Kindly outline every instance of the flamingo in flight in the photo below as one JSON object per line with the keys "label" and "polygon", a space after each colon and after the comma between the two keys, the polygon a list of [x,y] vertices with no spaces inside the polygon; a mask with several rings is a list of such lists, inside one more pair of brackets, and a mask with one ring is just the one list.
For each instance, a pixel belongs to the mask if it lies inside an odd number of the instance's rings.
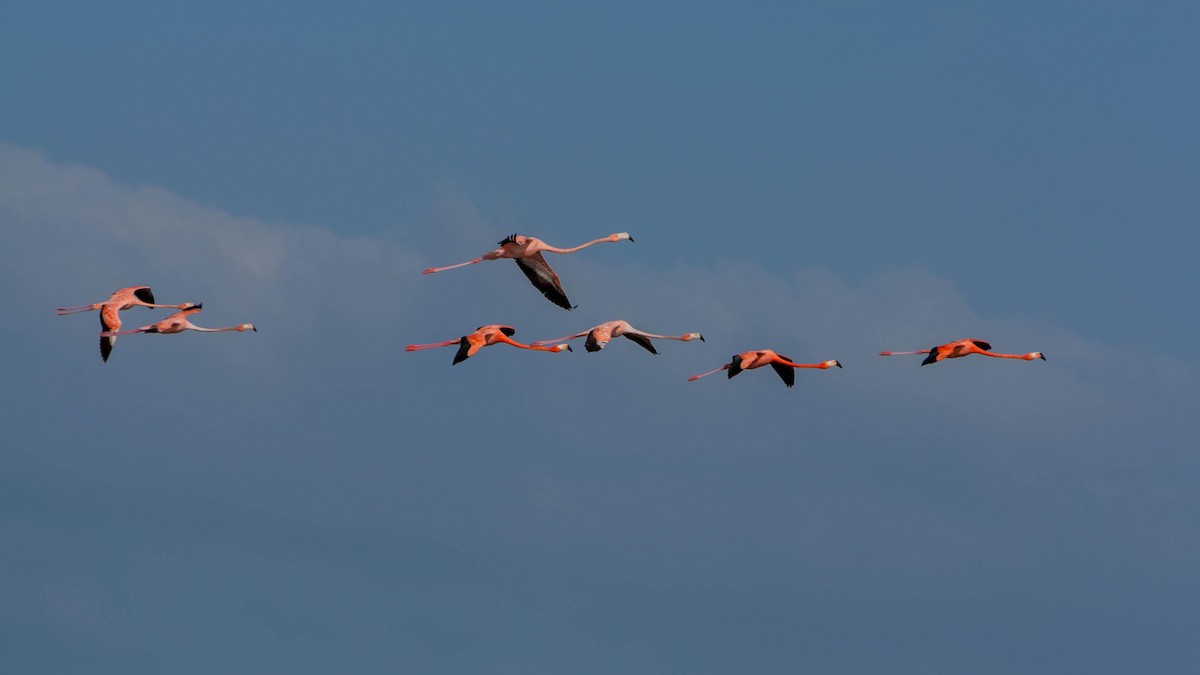
{"label": "flamingo in flight", "polygon": [[732,378],[742,371],[770,365],[789,388],[794,385],[796,368],[808,368],[827,369],[833,367],[843,368],[839,361],[830,360],[815,364],[800,364],[769,349],[744,352],[732,357],[731,362],[715,370],[689,377],[690,382],[728,369],[728,378]]}
{"label": "flamingo in flight", "polygon": [[522,271],[534,286],[551,302],[569,311],[573,307],[566,296],[559,278],[543,257],[542,252],[569,254],[600,243],[617,242],[624,240],[634,241],[628,232],[620,232],[570,248],[560,248],[549,245],[537,238],[513,234],[500,241],[497,249],[485,253],[470,261],[444,267],[432,267],[424,270],[422,274],[430,274],[491,260],[506,258],[514,259]]}
{"label": "flamingo in flight", "polygon": [[550,347],[535,345],[528,345],[512,340],[511,336],[515,334],[515,328],[508,326],[495,324],[479,327],[474,332],[460,338],[439,343],[425,344],[415,344],[406,346],[405,350],[410,352],[427,349],[445,347],[457,344],[459,348],[451,364],[455,365],[473,356],[484,347],[502,343],[523,349],[552,352],[573,351],[569,345],[561,344]]}
{"label": "flamingo in flight", "polygon": [[59,316],[83,312],[100,310],[100,321],[102,329],[100,340],[100,349],[102,360],[106,362],[115,344],[116,338],[102,334],[119,331],[121,326],[120,311],[139,306],[151,308],[173,308],[183,310],[197,305],[193,303],[185,303],[176,305],[162,304],[155,304],[155,299],[149,286],[135,286],[121,289],[111,294],[110,298],[104,302],[72,307],[58,308],[57,312]]}
{"label": "flamingo in flight", "polygon": [[614,338],[624,336],[653,354],[659,354],[649,338],[684,341],[690,341],[696,339],[704,341],[702,334],[698,332],[693,332],[678,336],[672,336],[653,334],[638,330],[624,320],[617,320],[604,323],[585,331],[558,339],[534,341],[532,345],[543,345],[569,341],[586,335],[585,348],[587,352],[596,352],[601,350]]}
{"label": "flamingo in flight", "polygon": [[978,354],[991,357],[1030,360],[1038,359],[1047,360],[1041,352],[1032,352],[1025,354],[1007,354],[991,352],[991,344],[982,340],[969,338],[948,343],[925,350],[905,351],[900,352],[890,351],[879,352],[881,356],[928,354],[927,358],[922,361],[921,366],[932,364],[947,359],[963,357],[973,354]]}
{"label": "flamingo in flight", "polygon": [[201,332],[223,332],[232,331],[243,332],[248,330],[257,332],[256,326],[249,323],[240,324],[236,326],[217,328],[205,328],[192,324],[188,317],[202,311],[202,303],[189,307],[158,322],[135,329],[123,331],[108,331],[101,333],[101,337],[110,337],[114,338],[121,335],[128,335],[137,333],[174,334],[190,330]]}

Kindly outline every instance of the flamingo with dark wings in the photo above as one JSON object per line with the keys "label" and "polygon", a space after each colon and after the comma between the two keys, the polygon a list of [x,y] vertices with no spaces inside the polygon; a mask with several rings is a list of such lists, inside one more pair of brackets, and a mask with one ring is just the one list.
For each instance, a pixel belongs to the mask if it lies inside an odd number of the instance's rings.
{"label": "flamingo with dark wings", "polygon": [[484,347],[504,343],[518,348],[538,351],[555,352],[572,351],[569,345],[561,344],[551,347],[524,344],[511,339],[516,332],[514,327],[503,325],[488,325],[477,328],[474,332],[456,339],[430,344],[414,344],[406,346],[405,351],[414,351],[458,345],[459,349],[451,364],[455,365],[473,356]]}
{"label": "flamingo with dark wings", "polygon": [[162,334],[177,334],[188,330],[200,332],[225,332],[232,331],[243,332],[247,330],[257,332],[257,328],[253,324],[247,323],[227,327],[215,328],[209,328],[201,327],[191,323],[189,317],[198,313],[202,310],[202,304],[195,304],[158,322],[132,330],[105,332],[101,333],[102,337],[114,337],[139,333]]}
{"label": "flamingo with dark wings", "polygon": [[843,368],[839,361],[830,360],[814,364],[804,364],[798,363],[769,349],[745,352],[731,357],[731,362],[715,370],[689,377],[690,382],[723,371],[728,371],[728,378],[732,378],[744,370],[749,370],[768,365],[778,374],[788,388],[793,387],[795,380],[795,368],[806,368],[827,369],[833,367]]}
{"label": "flamingo with dark wings", "polygon": [[684,341],[685,342],[697,339],[704,341],[703,335],[697,331],[677,336],[659,335],[638,330],[626,321],[622,320],[617,320],[604,323],[582,332],[552,340],[545,340],[533,341],[533,345],[544,345],[570,341],[586,335],[585,348],[587,352],[597,352],[604,348],[612,339],[622,336],[634,342],[653,354],[659,354],[649,338]]}
{"label": "flamingo with dark wings", "polygon": [[498,243],[499,248],[488,252],[470,261],[449,266],[428,268],[422,273],[430,274],[491,260],[506,258],[513,259],[533,285],[551,302],[567,310],[574,308],[568,299],[558,276],[545,260],[542,253],[547,252],[562,254],[569,254],[599,243],[614,242],[625,240],[634,241],[628,232],[620,232],[570,248],[560,248],[549,245],[537,238],[513,234]]}
{"label": "flamingo with dark wings", "polygon": [[973,354],[977,354],[990,357],[1029,360],[1041,359],[1046,360],[1044,355],[1040,352],[1032,352],[1024,354],[1014,354],[994,353],[990,344],[983,340],[968,338],[923,350],[905,351],[901,352],[889,351],[880,352],[881,356],[927,354],[928,356],[922,361],[921,366],[932,364],[947,359],[959,358]]}

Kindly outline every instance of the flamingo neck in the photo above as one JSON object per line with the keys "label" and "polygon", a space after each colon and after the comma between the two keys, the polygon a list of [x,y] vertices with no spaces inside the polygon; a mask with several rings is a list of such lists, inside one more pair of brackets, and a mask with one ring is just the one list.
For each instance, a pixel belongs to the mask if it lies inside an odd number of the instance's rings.
{"label": "flamingo neck", "polygon": [[995,353],[981,350],[979,353],[986,356],[1001,358],[1008,358],[1024,360],[1033,360],[1035,357],[1030,354],[1011,354]]}
{"label": "flamingo neck", "polygon": [[611,241],[607,238],[601,238],[570,248],[560,248],[542,243],[541,250],[559,254],[567,254],[575,252],[596,244],[608,242]]}
{"label": "flamingo neck", "polygon": [[794,368],[809,368],[826,369],[830,367],[824,363],[814,364],[805,364],[792,362],[777,356],[775,363],[777,363]]}

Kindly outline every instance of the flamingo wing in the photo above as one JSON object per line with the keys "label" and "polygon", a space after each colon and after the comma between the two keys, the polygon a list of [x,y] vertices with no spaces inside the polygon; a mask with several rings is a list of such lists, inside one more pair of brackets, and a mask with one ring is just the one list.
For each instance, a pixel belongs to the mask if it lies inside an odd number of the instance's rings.
{"label": "flamingo wing", "polygon": [[[490,327],[494,328],[498,330],[508,337],[512,337],[516,333],[516,329],[512,327],[508,326],[498,325],[491,325]],[[475,329],[476,332],[481,331],[489,326],[480,326]]]}
{"label": "flamingo wing", "polygon": [[[100,315],[100,323],[102,328],[102,332],[112,332],[119,331],[121,326],[121,321],[119,315],[119,311],[115,305],[106,305],[101,308]],[[116,337],[109,337],[101,336],[99,345],[102,361],[106,362],[111,353],[116,341]]]}
{"label": "flamingo wing", "polygon": [[[788,388],[794,387],[795,377],[795,369],[780,363],[772,362],[770,365],[783,381]],[[791,362],[791,358],[780,356]]]}
{"label": "flamingo wing", "polygon": [[477,349],[472,349],[472,346],[467,336],[464,336],[460,339],[459,348],[452,362],[452,365],[456,365],[473,355]]}
{"label": "flamingo wing", "polygon": [[532,284],[548,299],[553,303],[569,311],[573,307],[565,294],[558,276],[547,263],[541,253],[537,253],[527,258],[516,258],[515,261]]}
{"label": "flamingo wing", "polygon": [[743,370],[741,366],[742,360],[741,355],[734,355],[731,359],[727,373],[727,380],[732,378]]}
{"label": "flamingo wing", "polygon": [[991,346],[988,342],[981,340],[972,340],[973,344],[980,349],[985,351],[989,351],[993,348]]}
{"label": "flamingo wing", "polygon": [[658,354],[650,339],[643,335],[636,333],[623,333],[624,336],[639,345],[653,354]]}
{"label": "flamingo wing", "polygon": [[588,352],[596,352],[602,350],[608,341],[601,342],[596,339],[595,329],[588,332],[586,341],[585,342],[585,350]]}
{"label": "flamingo wing", "polygon": [[150,288],[151,287],[138,287],[133,292],[134,296],[141,301],[148,304],[155,304],[155,300]]}
{"label": "flamingo wing", "polygon": [[922,361],[921,366],[923,366],[935,363],[944,358],[939,348],[940,347],[933,347],[926,358]]}

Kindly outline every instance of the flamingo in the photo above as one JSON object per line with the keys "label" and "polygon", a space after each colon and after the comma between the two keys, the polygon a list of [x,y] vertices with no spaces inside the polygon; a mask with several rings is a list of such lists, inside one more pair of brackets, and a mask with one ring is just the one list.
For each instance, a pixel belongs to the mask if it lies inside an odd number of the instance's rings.
{"label": "flamingo", "polygon": [[604,323],[583,332],[557,339],[549,340],[533,341],[532,345],[543,345],[564,342],[586,336],[585,348],[587,352],[594,352],[599,351],[607,345],[611,339],[623,336],[636,343],[653,354],[658,353],[649,338],[686,341],[697,339],[704,341],[702,334],[698,332],[693,332],[678,336],[657,335],[638,330],[624,320],[617,320]]}
{"label": "flamingo", "polygon": [[202,311],[202,302],[189,307],[158,322],[135,329],[123,331],[110,331],[102,332],[100,336],[114,338],[118,336],[139,333],[170,334],[180,333],[189,330],[201,332],[223,332],[232,331],[243,332],[248,330],[257,332],[256,326],[249,323],[240,324],[236,326],[217,328],[206,328],[197,326],[191,323],[188,317]]}
{"label": "flamingo", "polygon": [[574,308],[566,296],[559,278],[543,257],[542,252],[569,254],[599,243],[614,242],[625,240],[634,241],[628,232],[620,232],[570,248],[560,248],[549,245],[539,239],[514,233],[498,243],[499,248],[485,253],[470,261],[444,267],[432,267],[424,270],[423,274],[430,274],[491,260],[506,258],[514,259],[522,271],[536,288],[553,303],[567,310]]}
{"label": "flamingo", "polygon": [[119,331],[121,326],[120,311],[139,306],[151,308],[173,308],[183,310],[197,305],[193,303],[186,303],[175,305],[157,304],[149,286],[135,286],[121,289],[112,293],[109,299],[104,302],[72,307],[58,308],[57,312],[60,316],[82,312],[100,310],[100,321],[102,329],[100,340],[100,349],[102,360],[106,362],[115,344],[116,338],[112,336],[106,336],[102,333]]}
{"label": "flamingo", "polygon": [[731,362],[715,370],[689,377],[690,382],[728,369],[728,378],[732,378],[742,371],[770,365],[789,388],[794,385],[795,373],[794,369],[801,368],[808,368],[827,369],[833,367],[843,368],[838,360],[830,360],[815,364],[805,364],[797,363],[788,357],[780,355],[771,349],[750,351],[735,355],[731,358]]}
{"label": "flamingo", "polygon": [[922,366],[938,362],[946,359],[963,357],[972,354],[978,354],[991,357],[1030,360],[1038,359],[1047,360],[1041,352],[1032,352],[1025,354],[1005,354],[992,352],[990,343],[978,339],[968,338],[934,347],[926,350],[906,351],[901,352],[887,351],[880,352],[880,356],[928,354],[927,358],[921,363]]}
{"label": "flamingo", "polygon": [[552,352],[573,351],[569,345],[561,344],[549,347],[522,344],[510,338],[516,332],[515,328],[503,325],[494,324],[479,327],[472,333],[453,340],[438,343],[406,345],[405,351],[409,352],[427,349],[444,347],[456,344],[460,347],[452,362],[453,366],[473,356],[484,347],[500,343],[508,344],[518,348],[531,350]]}

